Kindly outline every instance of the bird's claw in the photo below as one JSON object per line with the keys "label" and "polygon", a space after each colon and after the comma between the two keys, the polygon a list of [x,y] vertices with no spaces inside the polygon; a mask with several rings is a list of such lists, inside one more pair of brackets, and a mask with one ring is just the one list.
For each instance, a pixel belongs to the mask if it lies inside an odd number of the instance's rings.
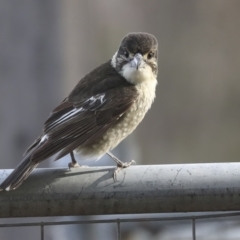
{"label": "bird's claw", "polygon": [[70,162],[69,164],[68,162],[68,167],[70,171],[71,169],[72,168],[77,168],[81,166],[77,163]]}
{"label": "bird's claw", "polygon": [[68,167],[71,172],[72,167],[73,168],[86,167],[90,167],[86,165],[80,165],[77,163],[70,162],[69,164],[68,162]]}
{"label": "bird's claw", "polygon": [[135,166],[136,162],[133,160],[129,161],[131,162],[119,162],[117,165],[117,167],[114,172],[113,176],[114,182],[117,182],[117,172],[118,172],[124,168],[126,168],[134,164]]}

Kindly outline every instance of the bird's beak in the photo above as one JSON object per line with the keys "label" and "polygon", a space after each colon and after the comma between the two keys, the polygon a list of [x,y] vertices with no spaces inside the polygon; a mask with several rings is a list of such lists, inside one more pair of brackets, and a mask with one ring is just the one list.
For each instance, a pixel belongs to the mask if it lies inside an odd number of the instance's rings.
{"label": "bird's beak", "polygon": [[137,69],[138,69],[142,62],[142,60],[143,56],[139,53],[137,53],[131,61],[131,67],[133,67]]}

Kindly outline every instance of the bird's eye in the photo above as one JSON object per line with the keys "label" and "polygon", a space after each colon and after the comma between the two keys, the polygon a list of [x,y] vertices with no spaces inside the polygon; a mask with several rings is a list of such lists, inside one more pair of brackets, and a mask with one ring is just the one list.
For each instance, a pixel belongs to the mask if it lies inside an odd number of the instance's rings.
{"label": "bird's eye", "polygon": [[129,52],[128,51],[124,51],[124,55],[127,59],[129,56]]}
{"label": "bird's eye", "polygon": [[154,54],[153,52],[149,52],[147,56],[147,57],[150,61],[151,58],[153,58]]}

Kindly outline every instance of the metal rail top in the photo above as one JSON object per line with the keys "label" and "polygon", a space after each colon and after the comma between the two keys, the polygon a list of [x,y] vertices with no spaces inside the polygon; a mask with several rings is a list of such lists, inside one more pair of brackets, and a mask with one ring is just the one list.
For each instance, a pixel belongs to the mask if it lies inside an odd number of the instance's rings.
{"label": "metal rail top", "polygon": [[[154,165],[132,166],[117,173],[117,181],[113,180],[114,167],[101,167],[81,168],[70,170],[64,168],[58,169],[36,169],[24,183],[18,189],[8,192],[0,192],[0,217],[4,218],[9,217],[63,216],[76,215],[122,214],[149,213],[176,212],[226,211],[233,211],[240,210],[240,163],[215,163],[213,164],[189,164],[167,165]],[[0,170],[0,182],[12,171],[10,170]]]}

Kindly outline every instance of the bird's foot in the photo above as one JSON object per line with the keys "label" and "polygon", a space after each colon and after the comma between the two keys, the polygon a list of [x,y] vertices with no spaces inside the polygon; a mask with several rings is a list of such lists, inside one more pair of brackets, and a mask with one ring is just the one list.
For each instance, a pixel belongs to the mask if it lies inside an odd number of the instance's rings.
{"label": "bird's foot", "polygon": [[86,165],[79,165],[76,161],[76,163],[71,162],[69,163],[68,164],[69,170],[71,170],[73,168],[86,167],[90,167]]}
{"label": "bird's foot", "polygon": [[73,168],[77,168],[81,166],[76,162],[77,163],[69,162],[68,165],[70,171],[72,167]]}
{"label": "bird's foot", "polygon": [[116,183],[117,181],[117,173],[124,168],[126,168],[132,165],[132,164],[136,164],[137,163],[133,160],[132,160],[129,162],[123,162],[118,159],[116,171],[115,169],[114,173],[113,178]]}

